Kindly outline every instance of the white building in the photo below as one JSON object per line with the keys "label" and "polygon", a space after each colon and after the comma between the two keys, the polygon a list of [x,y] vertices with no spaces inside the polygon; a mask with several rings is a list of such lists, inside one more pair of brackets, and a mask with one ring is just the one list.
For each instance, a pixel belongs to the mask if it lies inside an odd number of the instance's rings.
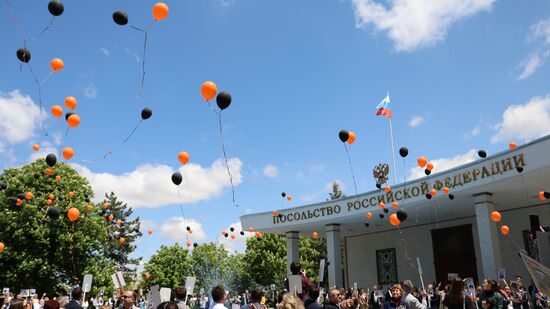
{"label": "white building", "polygon": [[[362,287],[369,287],[376,283],[385,284],[410,279],[419,285],[420,281],[417,268],[417,256],[421,264],[425,281],[445,281],[450,273],[456,273],[462,278],[473,277],[476,282],[486,277],[496,278],[500,269],[505,268],[507,278],[520,274],[528,284],[529,275],[517,253],[521,249],[533,253],[531,231],[550,226],[550,202],[539,200],[538,193],[545,190],[550,192],[550,135],[527,144],[445,171],[392,187],[390,194],[381,189],[342,199],[281,210],[277,217],[270,212],[245,215],[240,218],[244,230],[250,227],[265,233],[285,233],[287,238],[287,262],[299,260],[298,235],[311,235],[316,232],[327,240],[329,285],[351,287],[355,281]],[[388,217],[399,209],[405,210],[409,217],[396,228],[390,224]],[[498,224],[489,219],[492,211],[499,211],[503,218]],[[379,215],[384,213],[378,202],[383,202],[389,211],[382,220]],[[425,195],[434,187],[438,194],[429,200]],[[442,190],[446,185],[454,196],[453,201]],[[500,232],[503,225],[509,226],[509,233],[506,237]],[[398,202],[398,209],[392,207],[393,201]],[[370,220],[366,216],[368,212],[373,214]]]}

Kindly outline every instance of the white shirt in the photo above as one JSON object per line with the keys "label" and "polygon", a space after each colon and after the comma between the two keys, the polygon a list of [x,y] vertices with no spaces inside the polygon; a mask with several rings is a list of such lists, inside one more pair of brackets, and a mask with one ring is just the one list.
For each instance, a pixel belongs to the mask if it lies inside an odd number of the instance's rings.
{"label": "white shirt", "polygon": [[200,308],[204,309],[206,306],[207,301],[208,303],[208,297],[204,296],[202,297],[200,297]]}
{"label": "white shirt", "polygon": [[210,307],[210,309],[227,309],[224,305],[223,303],[213,303]]}
{"label": "white shirt", "polygon": [[407,304],[408,305],[408,309],[427,309],[427,304],[426,299],[422,298],[422,303],[420,303],[418,299],[411,294],[407,294],[404,300]]}

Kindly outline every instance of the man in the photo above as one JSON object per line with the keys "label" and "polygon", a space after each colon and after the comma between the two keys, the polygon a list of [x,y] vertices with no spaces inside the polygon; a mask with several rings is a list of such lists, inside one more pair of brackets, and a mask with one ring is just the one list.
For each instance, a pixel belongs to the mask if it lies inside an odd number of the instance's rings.
{"label": "man", "polygon": [[316,288],[312,288],[309,293],[309,298],[304,302],[305,309],[322,309],[321,305],[317,302],[318,298],[319,298],[320,290]]}
{"label": "man", "polygon": [[407,308],[410,309],[427,309],[427,293],[424,291],[421,292],[421,296],[422,302],[418,302],[420,301],[412,294],[413,289],[413,285],[411,281],[406,279],[403,283],[403,291],[404,289],[406,295],[404,300],[407,304]]}
{"label": "man", "polygon": [[65,304],[65,309],[83,309],[80,303],[82,298],[82,290],[80,287],[76,286],[77,287],[74,287],[71,293],[71,298],[72,298],[66,306]]}
{"label": "man", "polygon": [[339,289],[333,288],[332,288],[329,293],[329,302],[325,305],[325,309],[340,309],[339,303],[340,301],[340,293]]}
{"label": "man", "polygon": [[241,309],[259,309],[263,308],[261,301],[263,296],[263,292],[262,291],[258,289],[254,289],[251,293],[249,298],[248,303],[241,306]]}
{"label": "man", "polygon": [[223,286],[221,285],[217,285],[219,286],[215,286],[212,290],[212,299],[213,301],[210,306],[210,309],[226,309],[224,305],[227,295]]}
{"label": "man", "polygon": [[178,288],[176,290],[176,302],[178,306],[178,309],[188,309],[190,308],[186,305],[185,300],[187,292],[186,288],[183,286],[178,286]]}
{"label": "man", "polygon": [[[290,268],[292,276],[293,275],[298,275],[301,277],[302,289],[302,293],[298,294],[298,297],[303,301],[305,301],[308,297],[308,293],[311,288],[313,288],[313,285],[307,277],[305,271],[301,267],[300,263],[296,261],[291,263]],[[288,292],[293,291],[293,289],[290,289],[288,280],[285,281],[285,286]]]}
{"label": "man", "polygon": [[123,303],[121,307],[121,309],[140,309],[135,304],[137,297],[136,293],[133,291],[125,291],[122,297]]}
{"label": "man", "polygon": [[207,308],[208,298],[204,290],[202,289],[201,288],[199,300],[199,305],[200,309],[204,309]]}

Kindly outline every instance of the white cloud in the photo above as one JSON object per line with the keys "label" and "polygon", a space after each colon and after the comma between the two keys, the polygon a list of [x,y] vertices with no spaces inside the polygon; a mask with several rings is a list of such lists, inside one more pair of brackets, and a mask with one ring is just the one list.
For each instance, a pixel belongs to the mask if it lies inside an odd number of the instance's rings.
{"label": "white cloud", "polygon": [[271,164],[267,164],[263,169],[263,175],[270,178],[277,178],[279,174],[279,170],[275,165]]}
{"label": "white cloud", "polygon": [[320,199],[324,200],[329,198],[329,193],[333,192],[332,191],[332,186],[335,181],[339,186],[341,191],[344,191],[345,187],[344,183],[341,180],[337,179],[333,179],[335,180],[325,183],[322,190],[308,194],[302,195],[300,196],[301,200],[305,201],[306,202],[311,202],[316,201]]}
{"label": "white cloud", "polygon": [[[460,155],[455,156],[451,158],[444,158],[432,160],[428,160],[434,164],[434,168],[433,172],[436,173],[440,172],[471,162],[475,161],[477,158],[477,151],[471,148],[467,153]],[[410,169],[407,177],[407,181],[419,178],[425,176],[424,170],[417,167]]]}
{"label": "white cloud", "polygon": [[[218,159],[209,167],[203,167],[199,164],[191,163],[179,168],[184,180],[180,185],[178,194],[178,187],[172,183],[171,176],[174,171],[172,167],[165,165],[159,165],[147,164],[139,166],[133,171],[119,175],[107,173],[96,173],[85,167],[78,164],[72,164],[79,174],[87,178],[94,190],[96,199],[101,199],[106,192],[115,192],[119,198],[133,207],[155,208],[167,205],[179,204],[181,195],[181,203],[192,203],[209,200],[222,195],[225,188],[231,187],[224,160]],[[238,186],[242,180],[242,163],[237,157],[228,160],[233,179],[234,185]]]}
{"label": "white cloud", "polygon": [[516,139],[527,141],[546,135],[550,133],[550,95],[543,97],[534,97],[528,102],[522,105],[513,105],[508,107],[504,112],[502,121],[495,126],[497,133],[492,137],[491,142],[496,143],[502,141]]}
{"label": "white cloud", "polygon": [[5,149],[5,145],[4,144],[0,142],[0,154],[4,153]]}
{"label": "white cloud", "polygon": [[100,51],[106,56],[110,56],[110,51],[106,48],[100,48]]}
{"label": "white cloud", "polygon": [[414,128],[418,126],[424,122],[424,117],[420,116],[413,116],[409,122],[409,126],[410,126]]}
{"label": "white cloud", "polygon": [[95,85],[96,84],[90,83],[83,89],[84,95],[85,97],[89,99],[94,99],[96,96],[98,91]]}
{"label": "white cloud", "polygon": [[[187,243],[188,239],[191,243],[208,239],[207,238],[207,235],[200,222],[192,218],[175,217],[168,220],[160,226],[160,233],[171,241]],[[192,232],[193,233],[189,234],[186,228],[189,226]]]}
{"label": "white cloud", "polygon": [[537,41],[542,41],[542,43],[546,45],[550,45],[550,17],[549,19],[543,20],[542,20],[531,26],[531,32],[528,38],[528,41],[532,42]]}
{"label": "white cloud", "polygon": [[315,173],[322,173],[326,171],[326,165],[318,163],[317,163],[310,166],[310,172]]}
{"label": "white cloud", "polygon": [[466,139],[470,139],[479,136],[481,129],[480,125],[476,125],[472,130],[472,131],[465,134],[464,137]]}
{"label": "white cloud", "polygon": [[543,64],[541,58],[538,53],[534,53],[525,59],[520,63],[520,67],[522,67],[523,68],[522,73],[515,79],[518,80],[522,80],[527,78],[536,72],[537,69],[540,68]]}
{"label": "white cloud", "polygon": [[[0,92],[0,139],[5,140],[10,143],[18,143],[29,139],[34,136],[34,131],[41,126],[40,107],[34,103],[30,96],[21,94],[19,90],[15,90],[8,93],[4,93]],[[45,120],[47,116],[44,111],[43,115]]]}
{"label": "white cloud", "polygon": [[[242,231],[242,226],[240,222],[235,222],[230,225],[230,227],[234,227],[235,231],[231,233],[229,229],[225,230],[230,234],[227,238],[220,234],[217,238],[217,244],[223,246],[225,250],[229,253],[234,253],[235,251],[240,252],[244,252],[246,248],[246,240],[251,237],[255,237],[255,232],[244,231],[244,236],[240,234],[241,229]],[[235,234],[235,239],[231,239],[231,234]]]}
{"label": "white cloud", "polygon": [[388,1],[392,7],[387,8],[376,0],[352,0],[356,19],[356,27],[365,28],[372,23],[376,31],[385,31],[393,42],[396,51],[411,51],[423,47],[432,46],[445,38],[448,28],[455,22],[483,11],[490,10],[495,0],[398,0]]}
{"label": "white cloud", "polygon": [[125,47],[124,50],[125,53],[133,56],[135,60],[135,61],[139,63],[141,60],[140,61],[140,56],[136,54],[136,53],[129,49],[130,48]]}

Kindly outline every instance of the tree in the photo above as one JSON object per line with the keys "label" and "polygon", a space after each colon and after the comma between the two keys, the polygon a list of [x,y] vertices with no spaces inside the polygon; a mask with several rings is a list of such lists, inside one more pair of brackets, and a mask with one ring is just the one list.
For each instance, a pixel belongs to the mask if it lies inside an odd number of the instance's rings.
{"label": "tree", "polygon": [[232,267],[228,253],[222,246],[217,246],[213,243],[206,243],[208,244],[203,244],[193,249],[191,260],[191,268],[193,273],[197,279],[197,286],[204,287],[208,290],[218,284],[224,285],[228,290],[232,289],[234,284],[233,279],[236,275],[236,270]]}
{"label": "tree", "polygon": [[345,196],[341,190],[339,183],[335,181],[333,181],[332,186],[332,192],[329,192],[329,199],[326,200],[337,200],[345,197]]}
{"label": "tree", "polygon": [[[300,249],[300,260],[302,268],[306,271],[308,278],[313,282],[319,282],[319,268],[320,260],[323,259],[327,260],[327,251],[326,240],[321,238],[315,239],[307,237],[301,237],[300,240],[299,251]],[[327,278],[328,274],[328,270],[325,268],[324,278]]]}
{"label": "tree", "polygon": [[[170,247],[162,246],[160,248],[150,259],[144,266],[143,279],[142,285],[148,290],[152,286],[157,284],[163,287],[167,287],[175,289],[180,285],[185,284],[186,277],[192,275],[191,264],[191,259],[189,255],[189,251],[176,244],[176,245]],[[151,277],[147,279],[147,274]]]}
{"label": "tree", "polygon": [[[16,290],[33,287],[40,293],[66,293],[65,287],[76,284],[82,284],[83,275],[89,273],[94,276],[93,292],[102,287],[111,286],[110,276],[115,272],[116,262],[105,254],[120,244],[104,243],[109,233],[100,209],[89,204],[89,199],[93,196],[93,192],[87,180],[79,175],[68,165],[59,162],[52,168],[48,167],[42,158],[33,163],[19,168],[7,169],[0,176],[0,234],[0,240],[6,247],[4,252],[0,254],[0,264],[2,268],[0,275],[0,282]],[[67,214],[70,208],[77,208],[80,214],[75,222],[70,221]],[[60,216],[57,220],[48,216],[48,210],[59,211]],[[125,243],[131,246],[131,240]]]}

